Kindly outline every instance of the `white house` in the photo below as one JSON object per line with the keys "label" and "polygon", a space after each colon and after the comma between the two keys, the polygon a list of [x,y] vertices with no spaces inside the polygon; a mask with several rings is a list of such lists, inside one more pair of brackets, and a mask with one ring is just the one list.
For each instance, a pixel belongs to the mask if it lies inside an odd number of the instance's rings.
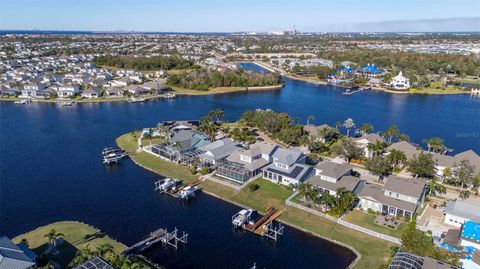
{"label": "white house", "polygon": [[56,88],[56,90],[58,97],[70,97],[80,93],[80,89],[78,85],[74,84],[62,84]]}
{"label": "white house", "polygon": [[448,201],[444,209],[444,213],[445,215],[444,219],[444,223],[452,226],[461,227],[465,222],[469,221],[480,222],[480,207],[466,202],[460,201]]}
{"label": "white house", "polygon": [[101,96],[102,90],[98,88],[95,88],[91,89],[87,89],[82,92],[81,95],[82,98],[92,99],[97,98]]}
{"label": "white house", "polygon": [[410,88],[410,84],[409,79],[404,76],[403,75],[401,71],[400,71],[398,75],[393,78],[390,84],[391,87],[398,90],[406,90]]}
{"label": "white house", "polygon": [[312,167],[305,164],[305,156],[300,150],[279,148],[272,154],[272,163],[262,168],[263,178],[272,181],[272,182],[289,186],[293,185],[296,186],[305,181],[310,176],[312,171]]}
{"label": "white house", "polygon": [[364,156],[368,158],[372,158],[373,157],[373,153],[372,151],[368,149],[368,144],[372,143],[373,144],[379,141],[382,142],[384,141],[383,138],[376,134],[367,134],[357,138],[353,138],[353,142],[363,151]]}

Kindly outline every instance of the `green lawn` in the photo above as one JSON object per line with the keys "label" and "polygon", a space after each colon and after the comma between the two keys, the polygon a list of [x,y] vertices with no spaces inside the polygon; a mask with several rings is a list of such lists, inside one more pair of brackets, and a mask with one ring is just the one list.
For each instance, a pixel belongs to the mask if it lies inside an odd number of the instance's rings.
{"label": "green lawn", "polygon": [[47,238],[43,236],[48,233],[51,229],[55,229],[58,233],[63,233],[65,241],[62,245],[58,246],[59,254],[55,256],[49,256],[49,258],[59,263],[64,269],[75,256],[77,250],[87,247],[93,250],[95,250],[97,246],[107,243],[113,246],[116,252],[119,253],[127,248],[126,246],[118,242],[111,239],[107,235],[91,226],[82,223],[70,221],[62,221],[38,228],[34,230],[16,237],[11,241],[18,243],[24,238],[28,240],[29,246],[37,255],[42,254],[47,248]]}
{"label": "green lawn", "polygon": [[[361,258],[354,268],[363,269],[376,269],[382,264],[387,263],[390,249],[393,244],[350,229],[304,211],[285,205],[285,200],[292,194],[291,190],[283,186],[275,184],[263,179],[258,179],[253,182],[261,187],[252,193],[247,186],[240,191],[235,190],[208,180],[201,183],[201,187],[207,192],[214,194],[222,198],[245,207],[254,209],[263,213],[267,207],[273,206],[284,211],[279,218],[289,224],[311,232],[322,237],[338,241],[353,247],[361,254]],[[161,175],[183,179],[194,179],[195,177],[190,175],[188,168],[175,164],[163,161],[147,153],[141,153],[130,156],[138,163],[153,170]],[[135,152],[136,148],[136,140],[130,133],[117,138],[117,144],[122,148],[130,152]]]}
{"label": "green lawn", "polygon": [[157,173],[166,177],[170,177],[179,179],[185,182],[189,182],[197,179],[197,177],[191,174],[189,168],[185,166],[183,166],[165,161],[148,153],[144,152],[136,153],[137,147],[137,138],[130,133],[117,137],[116,142],[119,147],[128,152],[131,159],[145,167]]}
{"label": "green lawn", "polygon": [[275,184],[263,179],[258,179],[253,182],[261,187],[252,193],[247,187],[238,192],[227,187],[207,180],[201,184],[202,188],[206,191],[217,195],[223,198],[244,206],[260,211],[265,211],[266,207],[273,206],[284,211],[280,219],[290,224],[311,232],[320,236],[338,241],[353,247],[363,256],[354,268],[369,269],[376,269],[382,264],[387,263],[390,249],[393,244],[387,242],[350,229],[304,211],[285,205],[285,201],[293,192],[283,186]]}
{"label": "green lawn", "polygon": [[378,225],[374,223],[376,215],[365,212],[358,210],[353,210],[344,217],[344,220],[349,222],[369,229],[383,234],[399,238],[407,226],[408,225],[403,222],[399,225],[397,229],[394,229],[383,226]]}

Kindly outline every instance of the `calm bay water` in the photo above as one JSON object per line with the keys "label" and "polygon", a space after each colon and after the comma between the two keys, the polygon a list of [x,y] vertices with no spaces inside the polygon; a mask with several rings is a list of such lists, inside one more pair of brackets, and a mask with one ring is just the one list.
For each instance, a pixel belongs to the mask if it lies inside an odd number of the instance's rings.
{"label": "calm bay water", "polygon": [[[309,85],[302,82],[286,79],[287,84],[282,90],[207,96],[181,96],[172,101],[155,101],[138,104],[117,103],[79,104],[72,107],[58,107],[52,104],[33,104],[22,106],[0,102],[0,233],[11,237],[49,223],[62,220],[78,220],[94,225],[127,245],[133,244],[151,231],[160,227],[172,228],[176,226],[190,234],[188,245],[176,252],[171,249],[159,247],[147,254],[153,260],[170,268],[250,268],[255,261],[260,268],[345,268],[354,258],[354,254],[346,249],[290,228],[285,231],[285,236],[275,243],[251,234],[245,234],[231,229],[230,218],[239,208],[203,194],[187,205],[169,197],[159,195],[153,191],[153,183],[157,176],[136,166],[129,159],[116,166],[106,169],[100,162],[100,151],[105,146],[112,146],[116,137],[137,128],[154,125],[161,120],[197,119],[212,109],[223,108],[227,120],[235,120],[247,109],[270,108],[276,111],[285,111],[305,122],[308,115],[316,116],[315,123],[334,123],[351,116],[357,123],[371,122],[379,131],[395,123],[416,142],[428,137],[440,136],[457,152],[468,149],[480,150],[480,99],[467,96],[415,96],[393,95],[381,92],[368,92],[347,96],[341,95],[341,89]],[[245,68],[259,69],[251,64]]]}

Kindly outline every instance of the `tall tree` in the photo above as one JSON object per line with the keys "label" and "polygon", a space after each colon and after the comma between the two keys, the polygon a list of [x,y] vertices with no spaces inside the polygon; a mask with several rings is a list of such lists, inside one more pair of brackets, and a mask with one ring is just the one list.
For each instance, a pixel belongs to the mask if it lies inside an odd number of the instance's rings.
{"label": "tall tree", "polygon": [[394,149],[393,149],[389,151],[389,156],[388,154],[387,159],[391,165],[395,166],[395,167],[400,165],[404,166],[407,162],[407,158],[404,152],[400,150]]}
{"label": "tall tree", "polygon": [[375,175],[379,177],[379,180],[383,180],[384,177],[386,177],[392,173],[393,168],[390,162],[384,158],[381,158],[383,157],[377,155],[370,159],[365,163],[365,168],[370,172]]}
{"label": "tall tree", "polygon": [[337,145],[335,149],[336,153],[342,156],[349,163],[354,158],[359,158],[362,154],[362,150],[356,146],[356,144],[350,139],[346,139],[339,144],[335,144]]}
{"label": "tall tree", "polygon": [[363,123],[361,127],[360,126],[360,130],[361,130],[363,135],[367,134],[374,131],[374,128],[372,124],[370,123]]}
{"label": "tall tree", "polygon": [[350,129],[351,129],[355,128],[355,124],[353,120],[354,119],[349,118],[345,120],[343,124],[343,127],[346,128],[347,132],[347,139],[349,136]]}
{"label": "tall tree", "polygon": [[474,184],[475,180],[475,166],[471,164],[468,160],[463,160],[457,165],[455,165],[456,169],[454,169],[453,175],[454,179],[457,183],[461,185],[462,188],[465,188]]}
{"label": "tall tree", "polygon": [[420,153],[417,158],[415,155],[414,157],[409,163],[408,171],[412,173],[415,177],[432,178],[435,176],[436,167],[436,163],[433,159],[431,154],[428,154]]}

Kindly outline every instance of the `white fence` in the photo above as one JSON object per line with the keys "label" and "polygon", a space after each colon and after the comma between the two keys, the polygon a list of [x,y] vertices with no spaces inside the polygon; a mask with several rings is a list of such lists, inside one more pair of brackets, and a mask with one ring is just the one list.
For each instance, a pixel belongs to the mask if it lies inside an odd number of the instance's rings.
{"label": "white fence", "polygon": [[331,221],[352,229],[372,236],[391,242],[397,244],[401,244],[400,240],[397,238],[380,233],[374,231],[357,225],[351,223],[338,218],[336,218],[316,210],[307,207],[297,203],[292,202],[291,199],[299,193],[297,191],[286,200],[286,205],[294,207],[306,211],[310,213],[327,219]]}

